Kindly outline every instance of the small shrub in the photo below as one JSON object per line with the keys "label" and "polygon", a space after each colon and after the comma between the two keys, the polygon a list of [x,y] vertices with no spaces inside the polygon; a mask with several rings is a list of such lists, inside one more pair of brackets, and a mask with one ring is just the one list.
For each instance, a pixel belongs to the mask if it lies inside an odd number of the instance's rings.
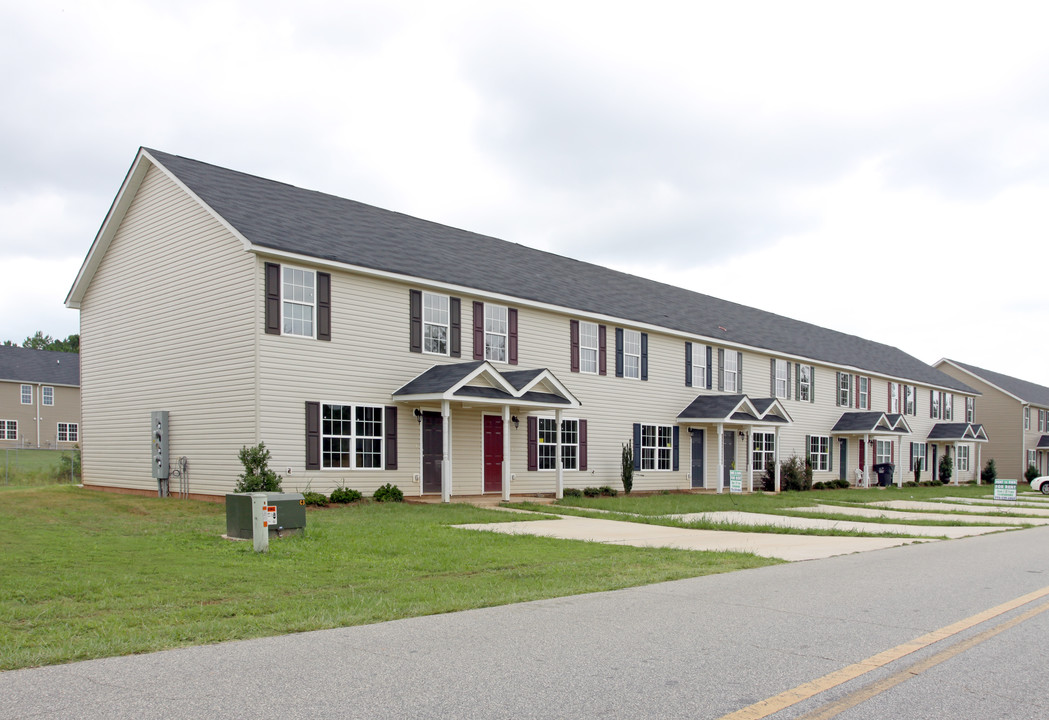
{"label": "small shrub", "polygon": [[577,488],[564,488],[563,493],[563,497],[573,497],[577,498],[583,496],[583,491]]}
{"label": "small shrub", "polygon": [[362,499],[362,493],[356,490],[343,487],[334,489],[330,496],[330,501],[334,503],[345,504],[356,502]]}
{"label": "small shrub", "polygon": [[993,458],[990,458],[987,462],[984,468],[981,472],[981,481],[989,484],[993,484],[997,478],[997,471],[995,462]]}
{"label": "small shrub", "polygon": [[913,482],[916,487],[921,481],[920,479],[921,475],[921,470],[920,463],[916,463],[914,470],[914,480]]}
{"label": "small shrub", "polygon": [[[788,491],[802,491],[811,489],[811,474],[807,474],[800,458],[794,453],[789,459],[781,463],[780,476],[781,474],[781,488]],[[774,473],[774,463],[769,463],[772,467]],[[768,475],[768,467],[765,474]]]}
{"label": "small shrub", "polygon": [[327,506],[328,502],[328,497],[321,493],[307,490],[303,492],[303,497],[304,501],[307,506],[318,506],[320,507]]}
{"label": "small shrub", "polygon": [[949,483],[953,473],[953,461],[949,456],[945,455],[941,458],[939,465],[939,480],[941,485]]}
{"label": "small shrub", "polygon": [[600,489],[596,487],[587,487],[582,490],[583,495],[587,497],[598,497],[601,493]]}
{"label": "small shrub", "polygon": [[632,488],[633,466],[633,453],[631,443],[625,443],[622,448],[621,461],[621,478],[625,494],[630,494]]}
{"label": "small shrub", "polygon": [[1034,465],[1028,465],[1024,475],[1027,482],[1029,483],[1040,475],[1037,469]]}
{"label": "small shrub", "polygon": [[378,488],[373,495],[373,499],[377,502],[403,502],[403,492],[396,486],[388,483]]}
{"label": "small shrub", "polygon": [[239,476],[235,491],[239,493],[252,492],[281,492],[281,477],[267,467],[271,452],[265,448],[264,442],[260,442],[257,446],[251,447],[243,446],[237,455],[246,471]]}
{"label": "small shrub", "polygon": [[603,496],[608,496],[613,497],[617,496],[617,490],[611,487],[606,485],[598,488],[599,493]]}
{"label": "small shrub", "polygon": [[825,483],[821,481],[813,483],[812,488],[814,490],[823,490],[828,488]]}
{"label": "small shrub", "polygon": [[918,487],[920,483],[913,481],[907,481],[903,483],[904,488],[905,487]]}

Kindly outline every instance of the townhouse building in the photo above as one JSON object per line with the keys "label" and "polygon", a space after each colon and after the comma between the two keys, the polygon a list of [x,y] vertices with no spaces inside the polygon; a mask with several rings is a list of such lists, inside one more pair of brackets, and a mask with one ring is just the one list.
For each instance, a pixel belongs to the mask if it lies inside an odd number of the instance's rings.
{"label": "townhouse building", "polygon": [[237,450],[264,441],[286,489],[351,487],[367,493],[388,482],[410,495],[561,494],[564,488],[619,484],[623,446],[632,448],[636,490],[725,489],[733,470],[743,473],[745,488],[760,488],[765,465],[794,455],[812,460],[815,479],[871,483],[874,463],[894,463],[897,483],[917,465],[929,480],[938,453],[957,457],[955,480],[973,479],[985,433],[973,420],[975,389],[891,346],[554,254],[154,150],[140,149],[67,297],[66,305],[80,310],[83,387],[83,482],[135,492],[156,491],[150,465],[150,412],[168,411],[170,455],[188,457],[193,494],[218,495],[231,491],[240,472]]}
{"label": "townhouse building", "polygon": [[11,346],[0,346],[0,448],[72,448],[79,440],[80,420],[79,356],[74,353],[56,352]]}
{"label": "townhouse building", "polygon": [[978,415],[990,438],[985,452],[996,461],[999,477],[1023,480],[1028,466],[1035,467],[1039,475],[1049,474],[1049,388],[1024,380],[950,359],[941,359],[934,365],[941,371],[954,377],[982,393]]}

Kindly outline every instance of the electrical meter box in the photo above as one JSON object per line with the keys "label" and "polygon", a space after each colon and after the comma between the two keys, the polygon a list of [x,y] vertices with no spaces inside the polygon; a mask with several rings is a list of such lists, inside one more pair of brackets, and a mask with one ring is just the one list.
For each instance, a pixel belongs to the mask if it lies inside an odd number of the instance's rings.
{"label": "electrical meter box", "polygon": [[[302,493],[267,493],[266,506],[270,515],[268,527],[270,539],[303,532],[306,524],[305,502]],[[226,513],[226,535],[231,538],[252,539],[253,535],[251,493],[230,493],[225,495]]]}
{"label": "electrical meter box", "polygon": [[151,411],[152,477],[156,479],[169,479],[169,464],[168,411]]}

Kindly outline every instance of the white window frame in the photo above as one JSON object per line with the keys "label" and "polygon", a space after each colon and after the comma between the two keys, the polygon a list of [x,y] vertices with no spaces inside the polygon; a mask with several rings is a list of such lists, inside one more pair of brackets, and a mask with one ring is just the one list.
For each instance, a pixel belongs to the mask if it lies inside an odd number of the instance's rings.
{"label": "white window frame", "polygon": [[839,406],[851,407],[852,403],[852,375],[848,373],[839,373],[839,385],[837,389]]}
{"label": "white window frame", "polygon": [[941,395],[940,391],[930,390],[930,419],[941,419],[941,414],[942,406]]}
{"label": "white window frame", "polygon": [[728,350],[723,353],[724,361],[723,375],[724,379],[724,391],[728,393],[739,393],[737,380],[738,376],[738,361],[739,357],[737,351]]}
{"label": "white window frame", "polygon": [[580,320],[579,325],[579,372],[590,374],[598,374],[599,370],[599,324]]}
{"label": "white window frame", "polygon": [[889,463],[893,463],[892,440],[876,439],[875,446],[875,464]]}
{"label": "white window frame", "polygon": [[706,364],[707,358],[707,346],[703,345],[693,345],[692,380],[692,386],[703,389],[707,389],[707,368]]}
{"label": "white window frame", "polygon": [[903,406],[905,415],[911,415],[913,416],[917,414],[916,403],[916,399],[917,395],[916,390],[916,386],[910,385],[904,385],[904,401]]}
{"label": "white window frame", "polygon": [[67,423],[59,422],[57,425],[57,430],[56,434],[57,442],[65,442],[74,443],[78,442],[79,436],[78,427],[78,423]]}
{"label": "white window frame", "polygon": [[[556,471],[556,418],[539,416],[537,425],[538,463],[537,467],[539,471]],[[561,431],[561,454],[563,471],[577,471],[579,467],[579,420],[575,418],[562,418]]]}
{"label": "white window frame", "polygon": [[912,461],[911,466],[924,472],[927,471],[928,460],[927,443],[923,442],[914,442],[912,446]]}
{"label": "white window frame", "polygon": [[960,445],[957,447],[956,460],[957,471],[969,471],[970,467],[970,445]]}
{"label": "white window frame", "polygon": [[889,400],[889,413],[896,414],[900,414],[900,383],[894,382],[889,382],[889,391],[890,395]]}
{"label": "white window frame", "polygon": [[[321,429],[320,433],[321,459],[321,470],[345,471],[350,470],[385,470],[385,406],[368,404],[356,404],[341,402],[323,402],[321,406]],[[337,406],[345,411],[339,419],[325,417],[325,410]],[[378,465],[361,464],[357,455],[373,456],[378,453]],[[366,426],[378,424],[378,435],[359,432],[359,422]],[[327,422],[340,422],[340,433],[326,432]],[[348,464],[331,465],[331,459],[336,456],[343,457],[348,455]],[[344,447],[334,450],[325,442],[331,440],[339,441]],[[369,411],[373,414],[371,418],[359,418],[358,411]],[[347,408],[349,412],[349,420],[344,416]],[[345,432],[348,423],[349,434]]]}
{"label": "white window frame", "polygon": [[1024,407],[1023,416],[1023,425],[1025,431],[1030,431],[1030,407]]}
{"label": "white window frame", "polygon": [[485,323],[484,346],[484,358],[491,362],[507,363],[508,359],[509,335],[509,316],[507,306],[497,305],[485,302],[484,307]]}
{"label": "white window frame", "polygon": [[422,353],[445,356],[449,356],[450,334],[450,296],[422,291]]}
{"label": "white window frame", "polygon": [[966,421],[970,423],[974,422],[975,398],[971,397],[966,397]]}
{"label": "white window frame", "polygon": [[645,471],[652,471],[656,472],[673,471],[673,427],[668,425],[641,424],[640,470]]}
{"label": "white window frame", "polygon": [[863,376],[859,376],[859,408],[864,409],[870,409],[870,397],[871,381],[869,377]]}
{"label": "white window frame", "polygon": [[1045,425],[1045,411],[1041,409],[1038,412],[1038,432],[1043,432]]}
{"label": "white window frame", "polygon": [[776,436],[774,432],[756,431],[751,432],[751,442],[752,464],[753,469],[758,472],[763,472],[768,461],[775,461],[775,442]]}
{"label": "white window frame", "polygon": [[811,435],[809,439],[809,457],[813,471],[829,471],[830,467],[830,436]]}
{"label": "white window frame", "polygon": [[953,421],[953,393],[948,393],[944,392],[942,395],[942,409],[943,419],[949,421]]}
{"label": "white window frame", "polygon": [[1027,462],[1023,470],[1025,473],[1028,467],[1033,466],[1037,467],[1036,462],[1036,456],[1037,454],[1035,450],[1027,450],[1026,454],[1027,456]]}
{"label": "white window frame", "polygon": [[814,374],[814,366],[804,365],[800,365],[798,379],[798,396],[800,401],[812,402],[812,377]]}
{"label": "white window frame", "polygon": [[44,406],[54,406],[54,388],[51,386],[41,386],[41,404]]}
{"label": "white window frame", "polygon": [[775,359],[775,397],[780,398],[787,398],[789,385],[788,376],[788,365],[787,360]]}
{"label": "white window frame", "polygon": [[10,440],[17,441],[18,437],[18,420],[0,420],[0,440]]}
{"label": "white window frame", "polygon": [[33,386],[29,384],[21,384],[20,389],[20,399],[22,405],[33,405]]}
{"label": "white window frame", "polygon": [[623,377],[631,379],[640,379],[641,373],[641,332],[636,330],[623,329]]}
{"label": "white window frame", "polygon": [[[288,265],[281,265],[281,327],[282,335],[297,337],[315,338],[317,327],[317,271]],[[294,313],[296,310],[301,313],[302,317],[296,317]],[[296,324],[302,324],[301,330],[297,331]],[[305,284],[308,277],[311,285]],[[308,333],[305,326],[308,322]]]}

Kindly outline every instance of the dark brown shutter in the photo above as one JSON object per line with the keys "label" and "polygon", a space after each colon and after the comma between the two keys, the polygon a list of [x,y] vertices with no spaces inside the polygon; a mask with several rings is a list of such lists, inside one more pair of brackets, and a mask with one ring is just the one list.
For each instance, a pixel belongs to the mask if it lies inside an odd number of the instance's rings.
{"label": "dark brown shutter", "polygon": [[580,353],[579,342],[579,321],[574,319],[570,321],[570,372],[580,372],[580,362],[579,357]]}
{"label": "dark brown shutter", "polygon": [[685,387],[692,387],[692,342],[685,342]]}
{"label": "dark brown shutter", "polygon": [[624,369],[623,346],[623,328],[615,328],[615,371],[616,377],[623,377]]}
{"label": "dark brown shutter", "polygon": [[742,352],[737,352],[737,383],[736,392],[743,395],[743,363],[742,361],[743,357]]}
{"label": "dark brown shutter", "polygon": [[770,393],[770,397],[776,397],[776,359],[772,358],[770,361],[771,368]]}
{"label": "dark brown shutter", "polygon": [[331,341],[331,276],[329,273],[317,272],[317,279],[318,333],[317,334],[318,340],[327,341]]}
{"label": "dark brown shutter", "polygon": [[676,425],[673,428],[673,450],[672,448],[673,464],[672,468],[675,472],[679,470],[680,442],[680,427]]}
{"label": "dark brown shutter", "polygon": [[643,381],[648,381],[648,337],[647,333],[641,333],[640,379]]}
{"label": "dark brown shutter", "polygon": [[633,455],[634,471],[640,471],[641,467],[641,425],[638,423],[633,423]]}
{"label": "dark brown shutter", "polygon": [[705,387],[709,390],[713,388],[713,372],[712,368],[713,362],[713,350],[711,346],[706,346],[706,383]]}
{"label": "dark brown shutter", "polygon": [[306,401],[305,406],[306,452],[306,470],[320,470],[320,448],[321,444],[320,439],[321,422],[320,415],[320,403]]}
{"label": "dark brown shutter", "polygon": [[280,285],[281,265],[273,263],[265,263],[265,333],[281,335],[281,318],[280,297],[281,289]]}
{"label": "dark brown shutter", "polygon": [[483,360],[485,356],[484,349],[485,323],[483,302],[473,301],[473,356],[474,360]]}
{"label": "dark brown shutter", "polygon": [[607,336],[606,326],[602,324],[598,327],[599,343],[598,359],[599,365],[599,374],[603,376],[607,375],[607,361],[606,334]]}
{"label": "dark brown shutter", "polygon": [[587,470],[588,455],[587,448],[587,419],[578,419],[579,465],[579,470],[583,471]]}
{"label": "dark brown shutter", "polygon": [[508,360],[509,364],[518,365],[518,311],[514,308],[508,308]]}
{"label": "dark brown shutter", "polygon": [[398,419],[398,408],[395,406],[385,406],[384,419],[385,447],[385,470],[397,470],[398,453],[397,451],[398,433],[397,423]]}
{"label": "dark brown shutter", "polygon": [[421,291],[412,289],[410,292],[410,351],[416,353],[422,353],[422,295]]}
{"label": "dark brown shutter", "polygon": [[529,416],[527,419],[527,470],[534,471],[538,470],[538,439],[537,416]]}
{"label": "dark brown shutter", "polygon": [[725,375],[724,360],[725,350],[722,348],[718,348],[718,363],[719,367],[718,378],[718,390],[723,392],[725,389]]}
{"label": "dark brown shutter", "polygon": [[449,301],[450,321],[450,356],[456,358],[461,357],[461,299],[457,297],[450,297]]}

